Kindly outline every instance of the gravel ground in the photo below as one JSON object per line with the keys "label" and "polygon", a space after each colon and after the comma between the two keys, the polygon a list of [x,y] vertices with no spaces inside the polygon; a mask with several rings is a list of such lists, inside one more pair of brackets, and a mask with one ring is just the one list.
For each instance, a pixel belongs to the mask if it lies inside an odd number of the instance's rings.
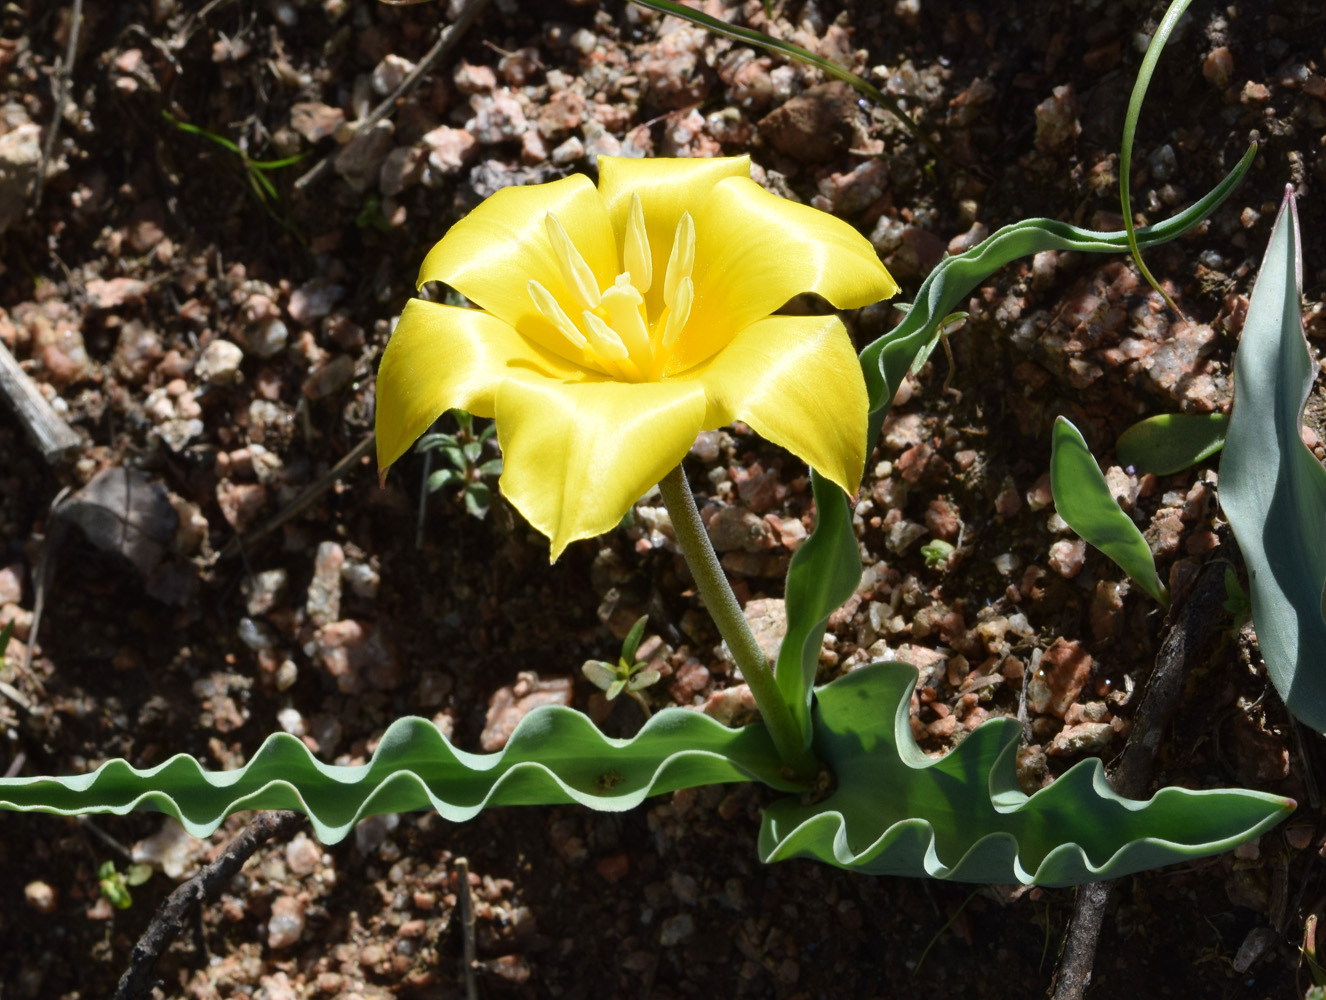
{"label": "gravel ground", "polygon": [[[17,624],[0,680],[1,758],[22,774],[77,772],[119,755],[143,767],[185,750],[215,767],[240,765],[272,730],[295,732],[326,760],[362,762],[393,717],[432,716],[466,749],[495,745],[533,698],[571,700],[616,735],[639,728],[637,705],[605,702],[578,674],[585,658],[611,659],[634,619],[651,614],[654,702],[732,711],[728,672],[653,498],[638,504],[630,525],[547,562],[547,544],[499,499],[478,519],[452,487],[426,497],[424,458],[407,457],[378,490],[368,454],[376,363],[427,247],[497,187],[595,170],[597,155],[751,155],[762,184],[845,217],[872,240],[908,295],[941,257],[1032,214],[1118,229],[1117,152],[1125,102],[1158,7],[1124,0],[894,3],[704,4],[709,13],[787,38],[868,75],[941,139],[938,160],[889,118],[815,72],[624,4],[492,1],[438,59],[429,51],[469,4],[390,5],[363,0],[87,3],[68,67],[73,5],[9,4],[0,27],[0,339],[77,438],[48,457],[0,410],[0,620]],[[902,390],[869,463],[855,517],[866,572],[857,595],[830,621],[821,679],[889,655],[921,670],[912,730],[936,754],[987,717],[1028,713],[1019,777],[1034,789],[1085,755],[1114,759],[1124,744],[1166,626],[1161,612],[1056,517],[1048,495],[1049,425],[1062,413],[1079,425],[1179,594],[1209,559],[1238,560],[1216,502],[1214,465],[1159,479],[1113,467],[1113,440],[1141,414],[1228,410],[1231,354],[1283,185],[1294,184],[1303,221],[1307,327],[1314,350],[1326,334],[1324,15],[1297,3],[1195,5],[1161,63],[1137,138],[1134,208],[1156,222],[1212,188],[1255,136],[1262,148],[1249,179],[1205,225],[1147,259],[1189,318],[1177,320],[1123,259],[1047,254],[1003,270],[971,298],[966,324]],[[459,996],[458,858],[468,858],[483,996],[1032,997],[1049,989],[1074,894],[854,876],[801,861],[761,867],[753,848],[764,791],[735,786],[675,793],[619,817],[566,808],[499,810],[458,828],[427,814],[377,818],[331,849],[304,836],[265,847],[161,964],[164,997]],[[1313,772],[1321,741],[1295,729],[1266,678],[1251,630],[1230,618],[1192,676],[1160,761],[1164,783],[1261,787],[1305,803],[1288,823],[1234,854],[1125,879],[1106,918],[1091,996],[1298,997],[1304,919],[1326,906]],[[244,825],[240,816],[202,843],[150,815],[77,821],[0,816],[0,997],[108,996],[159,901]],[[757,628],[778,635],[783,572],[814,518],[804,466],[739,426],[701,435],[686,464],[718,550]],[[97,869],[135,857],[154,866],[125,911],[99,896]],[[132,533],[100,532],[70,511],[132,502]],[[886,304],[847,317],[862,346],[899,320]],[[1315,391],[1304,436],[1322,458],[1324,400]],[[935,538],[955,546],[947,561],[921,552]]]}

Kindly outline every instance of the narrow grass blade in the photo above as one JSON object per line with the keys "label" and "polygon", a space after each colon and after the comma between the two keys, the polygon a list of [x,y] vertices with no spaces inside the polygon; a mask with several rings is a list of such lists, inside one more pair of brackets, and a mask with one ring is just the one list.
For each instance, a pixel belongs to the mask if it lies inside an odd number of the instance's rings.
{"label": "narrow grass blade", "polygon": [[[870,401],[871,412],[868,442],[874,443],[893,397],[916,356],[932,338],[934,330],[988,275],[1014,260],[1046,250],[1076,250],[1084,252],[1121,252],[1129,249],[1126,232],[1094,232],[1049,219],[1031,219],[1002,228],[968,252],[942,261],[923,283],[911,308],[898,326],[866,347],[861,355]],[[1251,167],[1256,150],[1250,149],[1231,172],[1205,197],[1165,222],[1137,231],[1138,246],[1149,247],[1177,238],[1210,215],[1232,192]]]}
{"label": "narrow grass blade", "polygon": [[1162,296],[1167,305],[1177,313],[1183,315],[1169,295],[1163,290],[1142,259],[1132,216],[1130,190],[1132,148],[1136,129],[1149,84],[1164,48],[1180,18],[1192,0],[1173,0],[1162,19],[1144,54],[1125,115],[1120,154],[1120,193],[1122,213],[1126,229],[1129,250],[1138,269],[1150,286]]}
{"label": "narrow grass blade", "polygon": [[1301,238],[1292,190],[1287,190],[1254,288],[1235,361],[1235,401],[1220,467],[1219,498],[1249,570],[1253,621],[1269,675],[1291,712],[1319,732],[1326,732],[1326,547],[1326,471],[1300,440],[1303,412],[1316,370],[1306,344],[1300,309],[1302,274]]}
{"label": "narrow grass blade", "polygon": [[616,740],[603,736],[584,715],[567,708],[550,706],[534,710],[520,722],[503,752],[476,755],[453,748],[433,723],[419,718],[400,719],[388,728],[368,765],[335,767],[316,760],[300,740],[282,732],[268,737],[245,768],[223,772],[205,771],[194,758],[181,754],[154,768],[138,771],[122,760],[110,761],[89,774],[70,777],[0,779],[0,808],[66,815],[154,810],[174,816],[193,836],[206,837],[232,812],[250,809],[294,809],[307,814],[319,839],[328,844],[341,840],[361,818],[375,814],[432,808],[448,820],[461,823],[490,806],[575,803],[603,811],[622,811],[636,806],[647,797],[684,787],[757,779],[784,790],[793,790],[778,774],[778,757],[763,725],[732,730],[697,712],[671,708],[655,714],[633,740]]}
{"label": "narrow grass blade", "polygon": [[1061,416],[1056,419],[1052,434],[1051,485],[1056,511],[1077,534],[1116,563],[1157,602],[1168,606],[1168,593],[1156,570],[1152,553],[1140,531],[1111,494],[1105,478],[1081,434],[1071,422]]}
{"label": "narrow grass blade", "polygon": [[911,119],[894,100],[858,75],[801,47],[755,30],[728,23],[703,12],[671,0],[630,0],[638,5],[661,13],[673,15],[721,36],[752,45],[819,69],[826,74],[847,83],[864,96],[889,112],[913,137],[946,160],[950,159],[947,153],[936,145]]}
{"label": "narrow grass blade", "polygon": [[1168,475],[1182,471],[1198,464],[1219,451],[1223,446],[1229,418],[1223,413],[1199,414],[1162,414],[1145,419],[1129,427],[1118,439],[1115,446],[1116,455],[1123,466],[1130,467],[1143,474]]}
{"label": "narrow grass blade", "polygon": [[1282,821],[1295,806],[1292,800],[1256,791],[1163,789],[1146,802],[1124,799],[1109,789],[1100,760],[1081,761],[1048,787],[1028,797],[1018,788],[1015,763],[1021,728],[1013,718],[986,721],[944,758],[929,759],[910,736],[909,701],[917,672],[902,663],[877,663],[853,672],[816,691],[815,752],[836,774],[837,787],[824,802],[809,804],[788,796],[765,810],[758,848],[764,862],[805,856],[861,873],[933,877],[958,881],[1063,886],[1109,878],[1224,851]]}

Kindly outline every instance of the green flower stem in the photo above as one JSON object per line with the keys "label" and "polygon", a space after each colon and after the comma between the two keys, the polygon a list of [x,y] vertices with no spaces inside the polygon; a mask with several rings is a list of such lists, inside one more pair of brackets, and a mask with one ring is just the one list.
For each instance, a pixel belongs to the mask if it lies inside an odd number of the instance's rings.
{"label": "green flower stem", "polygon": [[694,577],[699,593],[752,693],[782,761],[794,775],[813,781],[822,769],[807,747],[808,741],[800,730],[782,697],[773,673],[746,620],[717,557],[701,519],[683,469],[679,464],[658,484],[683,555]]}

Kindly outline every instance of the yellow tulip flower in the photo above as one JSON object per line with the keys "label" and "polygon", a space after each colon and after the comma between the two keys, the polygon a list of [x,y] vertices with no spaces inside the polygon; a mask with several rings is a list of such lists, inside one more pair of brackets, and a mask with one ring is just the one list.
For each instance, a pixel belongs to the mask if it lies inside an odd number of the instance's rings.
{"label": "yellow tulip flower", "polygon": [[898,288],[867,240],[840,219],[770,194],[749,178],[749,157],[710,159],[633,159],[600,157],[598,187],[580,174],[546,184],[501,189],[454,226],[424,259],[418,282],[443,281],[481,308],[467,309],[415,299],[408,303],[381,361],[377,385],[377,450],[382,473],[448,408],[495,418],[504,461],[500,489],[529,522],[550,539],[553,560],[570,542],[609,531],[647,490],[682,461],[699,431],[742,420],[767,439],[783,446],[850,493],[859,485],[866,453],[867,393],[851,339],[837,316],[771,316],[798,293],[817,292],[837,308],[857,308],[895,294]]}

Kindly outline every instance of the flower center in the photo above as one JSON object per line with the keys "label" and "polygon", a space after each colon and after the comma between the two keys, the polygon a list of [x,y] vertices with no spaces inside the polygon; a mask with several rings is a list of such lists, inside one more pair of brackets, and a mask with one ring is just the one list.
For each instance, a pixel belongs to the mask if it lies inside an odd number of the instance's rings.
{"label": "flower center", "polygon": [[695,232],[690,213],[683,213],[677,227],[663,282],[663,307],[655,317],[649,316],[645,295],[654,284],[654,270],[640,197],[633,194],[626,229],[622,263],[625,269],[607,289],[600,288],[594,274],[555,215],[549,213],[544,220],[566,286],[573,300],[569,312],[543,284],[531,279],[526,287],[536,308],[562,336],[571,359],[624,382],[657,380],[690,316],[694,295],[691,274],[694,266]]}

